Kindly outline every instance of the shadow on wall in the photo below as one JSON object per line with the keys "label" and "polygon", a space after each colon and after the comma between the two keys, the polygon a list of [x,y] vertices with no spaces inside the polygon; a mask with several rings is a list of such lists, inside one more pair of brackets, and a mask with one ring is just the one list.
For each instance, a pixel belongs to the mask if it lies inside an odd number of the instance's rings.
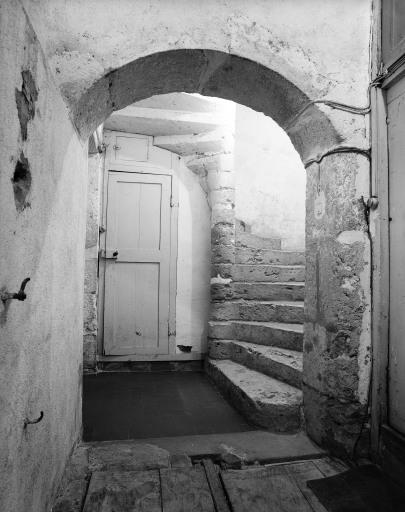
{"label": "shadow on wall", "polygon": [[282,250],[303,250],[305,246],[305,215],[306,171],[299,156],[286,133],[271,118],[241,105],[236,105],[235,143],[236,205],[236,217],[250,226],[253,234],[268,238],[282,238]]}

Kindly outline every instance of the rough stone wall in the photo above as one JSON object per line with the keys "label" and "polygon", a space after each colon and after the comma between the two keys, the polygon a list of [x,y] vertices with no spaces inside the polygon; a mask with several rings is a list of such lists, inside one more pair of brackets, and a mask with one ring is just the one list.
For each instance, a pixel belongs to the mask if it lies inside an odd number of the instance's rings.
{"label": "rough stone wall", "polygon": [[[312,100],[329,99],[363,107],[367,104],[371,0],[308,0],[298,3],[294,0],[254,1],[247,6],[245,1],[203,3],[196,0],[185,9],[183,0],[168,2],[162,0],[122,1],[119,9],[111,9],[110,1],[66,2],[60,0],[23,0],[46,50],[48,59],[80,133],[85,137],[113,111],[153,94],[177,91],[194,92],[231,99],[269,115],[286,130],[302,159],[307,161],[339,147],[368,148],[368,117],[332,109],[324,105],[311,105],[301,116],[299,111]],[[370,267],[366,212],[362,206],[361,194],[367,196],[369,187],[369,163],[364,155],[340,153],[323,159],[320,170],[315,164],[308,165],[307,206],[307,284],[309,291],[306,301],[305,414],[309,434],[325,445],[351,454],[361,431],[366,406],[370,364],[367,354],[370,346]]]}
{"label": "rough stone wall", "polygon": [[99,239],[101,181],[104,163],[104,154],[95,154],[89,155],[88,162],[88,179],[87,202],[85,256],[84,297],[83,340],[83,360],[84,370],[94,370],[96,366],[97,342],[98,323],[97,310],[98,304],[98,261]]}
{"label": "rough stone wall", "polygon": [[348,155],[331,155],[318,164],[311,165],[307,170],[306,283],[305,303],[306,319],[304,334],[304,401],[306,421],[315,440],[332,448],[340,455],[359,455],[367,442],[367,418],[369,375],[371,364],[370,329],[370,244],[366,210],[363,200],[369,192],[369,163],[366,156],[352,154]]}
{"label": "rough stone wall", "polygon": [[[86,182],[86,149],[78,137],[68,117],[68,112],[44,60],[41,47],[18,1],[3,1],[0,5],[0,70],[0,141],[0,291],[17,292],[23,279],[30,276],[26,289],[26,301],[10,300],[0,305],[0,510],[6,512],[44,512],[50,510],[51,496],[60,479],[67,458],[80,433],[81,417],[83,270]],[[44,418],[37,424],[24,426],[24,421],[38,419],[42,410]]]}

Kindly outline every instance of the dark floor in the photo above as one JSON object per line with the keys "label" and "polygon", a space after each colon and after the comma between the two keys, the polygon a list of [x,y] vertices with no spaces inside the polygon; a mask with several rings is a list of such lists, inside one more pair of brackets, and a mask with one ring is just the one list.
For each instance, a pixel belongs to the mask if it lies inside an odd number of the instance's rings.
{"label": "dark floor", "polygon": [[224,399],[203,372],[172,372],[124,373],[102,373],[84,376],[83,393],[83,411],[84,441],[95,441],[146,438],[249,431],[254,429]]}

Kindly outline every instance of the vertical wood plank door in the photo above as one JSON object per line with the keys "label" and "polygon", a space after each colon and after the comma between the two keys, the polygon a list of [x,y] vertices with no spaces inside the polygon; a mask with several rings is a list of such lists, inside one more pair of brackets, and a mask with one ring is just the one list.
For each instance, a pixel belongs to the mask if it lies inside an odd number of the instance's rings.
{"label": "vertical wood plank door", "polygon": [[168,331],[170,296],[169,292],[171,228],[170,218],[171,176],[128,172],[109,172],[108,181],[106,227],[106,249],[104,319],[104,354],[109,355],[153,355],[169,353],[169,340]]}
{"label": "vertical wood plank door", "polygon": [[405,435],[405,78],[403,78],[387,90],[389,169],[389,204],[390,226],[389,231],[390,241],[389,254],[390,276],[389,327],[389,369],[388,400],[389,408],[388,412],[390,425]]}

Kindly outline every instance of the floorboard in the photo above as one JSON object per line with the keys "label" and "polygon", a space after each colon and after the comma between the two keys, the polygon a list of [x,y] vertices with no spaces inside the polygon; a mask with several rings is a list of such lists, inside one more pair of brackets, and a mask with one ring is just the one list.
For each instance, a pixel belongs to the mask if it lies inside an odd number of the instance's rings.
{"label": "floorboard", "polygon": [[88,491],[83,510],[83,512],[161,512],[161,501],[159,471],[137,471],[115,472],[108,471],[102,472],[95,472],[92,474]]}
{"label": "floorboard", "polygon": [[190,468],[186,468],[164,469],[160,470],[162,501],[162,508],[163,512],[215,512],[215,508],[205,473],[204,469],[201,465],[197,465]]}
{"label": "floorboard", "polygon": [[307,481],[314,479],[322,478],[324,476],[312,461],[306,461],[293,464],[286,465],[287,472],[295,481],[300,490],[314,512],[328,512],[325,508],[313,493],[307,486]]}
{"label": "floorboard", "polygon": [[203,460],[203,465],[206,473],[207,479],[213,499],[215,506],[216,512],[230,512],[230,510],[225,494],[220,477],[219,472],[220,474],[219,468],[209,459]]}
{"label": "floorboard", "polygon": [[271,511],[284,512],[310,512],[313,510],[310,506],[294,480],[290,477],[285,468],[281,464],[273,467],[269,466],[264,468],[240,470],[234,470],[222,471],[222,478],[234,512],[267,512]]}

